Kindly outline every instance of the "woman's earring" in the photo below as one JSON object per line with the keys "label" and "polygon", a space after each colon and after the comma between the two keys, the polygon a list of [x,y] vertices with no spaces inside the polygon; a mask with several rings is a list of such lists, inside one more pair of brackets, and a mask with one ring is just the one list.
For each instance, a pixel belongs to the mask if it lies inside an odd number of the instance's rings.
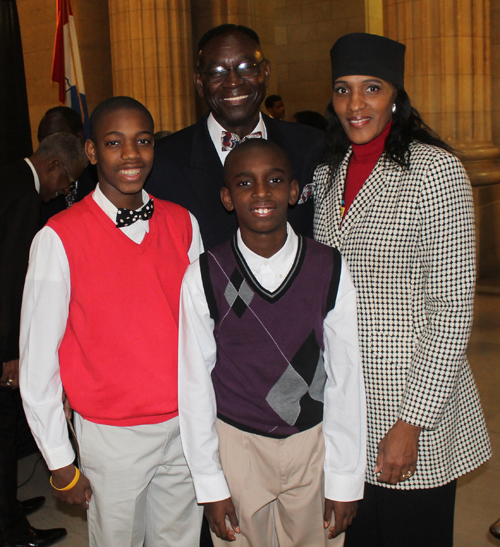
{"label": "woman's earring", "polygon": [[396,111],[397,107],[396,108],[396,103],[393,103],[392,110],[393,115]]}

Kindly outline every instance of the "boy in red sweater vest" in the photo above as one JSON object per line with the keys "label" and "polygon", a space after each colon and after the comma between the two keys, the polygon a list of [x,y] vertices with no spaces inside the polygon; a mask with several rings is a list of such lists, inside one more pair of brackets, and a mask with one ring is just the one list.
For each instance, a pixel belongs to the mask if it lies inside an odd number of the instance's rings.
{"label": "boy in red sweater vest", "polygon": [[[201,243],[197,222],[188,211],[175,204],[151,198],[142,188],[152,166],[154,125],[148,109],[130,97],[116,97],[99,104],[90,118],[91,137],[85,145],[90,162],[98,167],[99,182],[94,193],[51,219],[33,241],[24,295],[21,325],[21,390],[27,418],[52,475],[51,480],[56,498],[88,508],[90,546],[198,546],[201,517],[180,443],[177,402],[177,344],[180,283],[186,268],[199,254]],[[63,387],[74,413],[81,460],[80,470],[73,465],[75,456],[68,437],[61,398]]]}

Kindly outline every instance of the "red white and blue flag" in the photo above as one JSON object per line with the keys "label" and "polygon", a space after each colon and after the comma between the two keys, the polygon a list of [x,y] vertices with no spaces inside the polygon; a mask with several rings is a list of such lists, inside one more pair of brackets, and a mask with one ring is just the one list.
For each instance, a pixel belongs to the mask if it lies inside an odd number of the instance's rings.
{"label": "red white and blue flag", "polygon": [[70,0],[57,0],[57,26],[54,49],[51,80],[59,84],[59,99],[60,103],[77,111],[81,116],[87,138],[88,136],[88,113],[83,79],[76,30]]}

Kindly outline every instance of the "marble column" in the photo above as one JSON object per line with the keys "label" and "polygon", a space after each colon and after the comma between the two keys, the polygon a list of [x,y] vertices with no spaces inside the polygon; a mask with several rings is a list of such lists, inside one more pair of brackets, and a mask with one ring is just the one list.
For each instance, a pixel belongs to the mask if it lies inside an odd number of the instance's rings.
{"label": "marble column", "polygon": [[383,26],[383,0],[364,0],[365,8],[365,20],[366,32],[373,34],[384,35]]}
{"label": "marble column", "polygon": [[500,155],[500,149],[492,143],[491,71],[490,52],[490,0],[384,0],[385,35],[407,44],[406,66],[406,86],[413,103],[427,123],[455,148],[466,165],[474,185],[497,184],[500,180],[500,170],[493,161]]}
{"label": "marble column", "polygon": [[195,122],[194,89],[192,77],[193,69],[193,59],[191,21],[191,0],[109,0],[110,30],[114,95],[129,95],[142,102],[151,112],[155,121],[155,130],[167,130],[176,131]]}
{"label": "marble column", "polygon": [[490,0],[384,0],[384,35],[407,44],[405,85],[413,104],[419,111],[426,123],[454,148],[466,167],[474,189],[477,231],[478,277],[500,281],[500,245],[496,234],[499,226],[491,225],[491,197],[500,186],[500,148],[492,142],[492,106],[491,102],[492,86],[490,48],[490,23],[491,13]]}

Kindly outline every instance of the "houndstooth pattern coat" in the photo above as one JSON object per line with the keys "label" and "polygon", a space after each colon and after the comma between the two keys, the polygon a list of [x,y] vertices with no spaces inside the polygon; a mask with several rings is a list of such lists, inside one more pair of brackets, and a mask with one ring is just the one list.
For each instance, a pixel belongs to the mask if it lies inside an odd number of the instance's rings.
{"label": "houndstooth pattern coat", "polygon": [[397,419],[422,427],[416,473],[411,479],[388,488],[411,489],[441,486],[477,467],[491,456],[491,449],[477,390],[465,353],[471,329],[475,282],[475,252],[473,207],[471,186],[461,162],[453,155],[436,147],[415,142],[410,146],[411,164],[406,170],[382,156],[341,222],[340,212],[344,185],[351,149],[331,181],[329,164],[320,165],[314,174],[315,237],[318,241],[338,248],[347,259],[358,293],[358,319],[368,408],[368,458],[367,481],[378,485],[374,471],[377,453],[377,445]]}

